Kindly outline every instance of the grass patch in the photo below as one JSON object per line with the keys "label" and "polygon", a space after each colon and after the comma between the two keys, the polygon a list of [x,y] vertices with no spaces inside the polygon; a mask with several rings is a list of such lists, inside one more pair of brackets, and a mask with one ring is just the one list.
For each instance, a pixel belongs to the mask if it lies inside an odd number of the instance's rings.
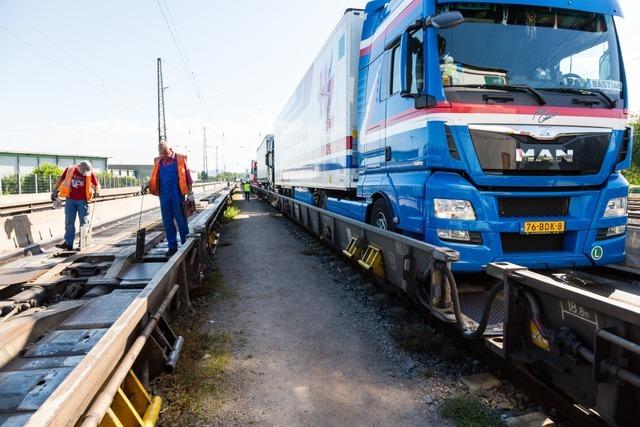
{"label": "grass patch", "polygon": [[185,340],[176,375],[159,377],[157,384],[163,390],[160,394],[163,398],[163,413],[162,420],[163,424],[190,425],[200,424],[202,420],[211,416],[219,403],[226,380],[225,372],[231,358],[230,347],[231,337],[224,331],[212,335],[191,330],[187,328],[177,327],[177,333],[184,336]]}
{"label": "grass patch", "polygon": [[500,419],[497,413],[485,405],[479,400],[473,397],[467,396],[455,396],[445,400],[440,407],[440,412],[442,416],[451,420],[459,427],[491,427],[500,425]]}
{"label": "grass patch", "polygon": [[414,353],[435,353],[441,348],[444,343],[444,339],[442,335],[436,333],[435,329],[423,324],[417,323],[396,327],[390,331],[390,336],[403,350]]}
{"label": "grass patch", "polygon": [[229,287],[223,279],[221,274],[216,270],[215,270],[208,273],[204,278],[201,286],[192,290],[191,291],[191,295],[196,298],[208,296],[215,298],[220,297],[224,299],[231,297],[233,293]]}
{"label": "grass patch", "polygon": [[224,211],[221,219],[221,223],[227,223],[232,221],[239,215],[241,211],[237,204],[233,201],[226,207]]}
{"label": "grass patch", "polygon": [[216,298],[226,298],[233,295],[219,272],[213,271],[206,275],[202,286],[193,291],[195,310],[184,311],[172,324],[175,333],[184,337],[184,346],[177,367],[176,375],[159,377],[155,380],[153,392],[163,397],[162,425],[202,425],[213,417],[224,398],[224,388],[227,380],[226,371],[231,358],[232,336],[224,330],[212,332],[203,327],[207,322],[208,305]]}

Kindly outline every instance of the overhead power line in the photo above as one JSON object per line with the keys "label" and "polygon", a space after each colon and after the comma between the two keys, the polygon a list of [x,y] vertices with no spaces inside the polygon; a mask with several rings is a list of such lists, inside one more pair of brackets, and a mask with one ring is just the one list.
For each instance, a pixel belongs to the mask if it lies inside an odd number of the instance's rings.
{"label": "overhead power line", "polygon": [[192,85],[197,98],[203,111],[203,119],[208,118],[208,110],[206,106],[204,97],[202,95],[197,77],[192,67],[180,38],[178,31],[166,1],[157,0],[157,3],[162,15],[174,45],[178,53],[183,66],[188,77]]}

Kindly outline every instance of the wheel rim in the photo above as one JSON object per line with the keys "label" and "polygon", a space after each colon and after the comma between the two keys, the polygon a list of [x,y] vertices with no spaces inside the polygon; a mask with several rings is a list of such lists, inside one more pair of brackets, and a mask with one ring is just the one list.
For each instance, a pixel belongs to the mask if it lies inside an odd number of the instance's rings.
{"label": "wheel rim", "polygon": [[375,221],[374,222],[377,227],[386,230],[388,229],[386,216],[382,212],[378,212],[375,217]]}

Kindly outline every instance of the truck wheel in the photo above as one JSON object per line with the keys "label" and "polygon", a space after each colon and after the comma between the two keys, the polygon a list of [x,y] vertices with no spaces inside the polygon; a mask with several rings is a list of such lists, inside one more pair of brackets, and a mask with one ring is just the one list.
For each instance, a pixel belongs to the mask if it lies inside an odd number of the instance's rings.
{"label": "truck wheel", "polygon": [[370,220],[370,224],[382,229],[390,231],[395,231],[395,225],[393,221],[393,216],[389,207],[387,203],[384,199],[380,198],[374,202],[371,213]]}

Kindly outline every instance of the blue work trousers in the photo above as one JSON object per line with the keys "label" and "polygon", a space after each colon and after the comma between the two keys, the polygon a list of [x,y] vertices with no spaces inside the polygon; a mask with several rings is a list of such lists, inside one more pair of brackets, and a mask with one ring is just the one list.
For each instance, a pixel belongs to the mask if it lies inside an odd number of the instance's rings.
{"label": "blue work trousers", "polygon": [[87,221],[88,213],[88,203],[84,200],[77,200],[67,199],[65,202],[65,235],[64,239],[67,246],[72,248],[74,241],[76,232],[75,227],[76,216],[79,216],[79,223],[81,228]]}
{"label": "blue work trousers", "polygon": [[160,193],[160,203],[162,219],[168,246],[171,249],[177,249],[177,231],[179,231],[182,245],[186,242],[187,236],[189,232],[188,224],[183,212],[182,203],[184,198],[178,191],[167,194]]}

